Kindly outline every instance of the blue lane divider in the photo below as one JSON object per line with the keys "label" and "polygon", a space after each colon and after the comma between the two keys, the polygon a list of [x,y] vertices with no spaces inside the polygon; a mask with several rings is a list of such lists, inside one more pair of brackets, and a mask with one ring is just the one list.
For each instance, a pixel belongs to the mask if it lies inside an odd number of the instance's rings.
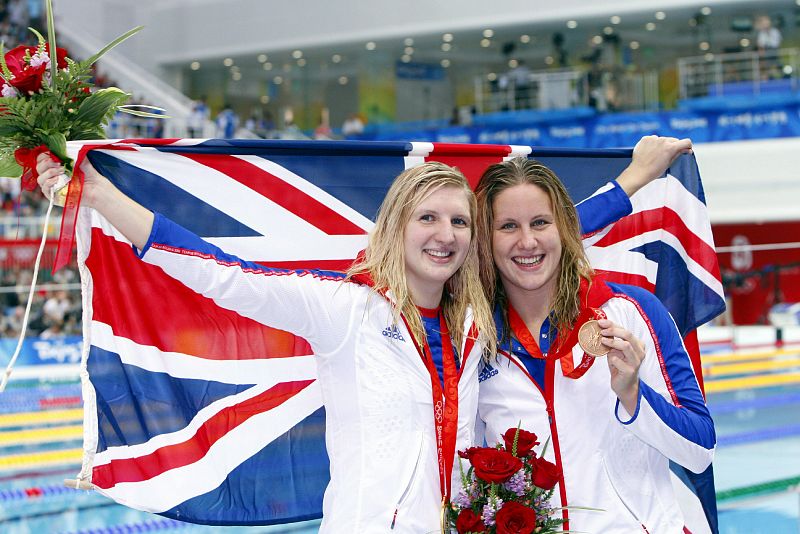
{"label": "blue lane divider", "polygon": [[193,526],[186,523],[164,518],[165,519],[156,519],[138,523],[110,526],[96,529],[82,530],[77,532],[77,534],[130,534],[144,532],[150,532],[181,529]]}
{"label": "blue lane divider", "polygon": [[0,490],[0,502],[28,499],[37,499],[74,492],[74,488],[68,488],[62,484],[60,485],[36,486],[35,487]]}
{"label": "blue lane divider", "polygon": [[722,436],[718,436],[717,441],[717,447],[721,447],[768,440],[800,435],[800,424],[764,429],[753,431]]}
{"label": "blue lane divider", "polygon": [[30,388],[7,390],[0,398],[0,414],[23,412],[38,411],[42,409],[42,404],[54,399],[62,399],[81,396],[81,389],[80,384],[65,384],[42,388]]}
{"label": "blue lane divider", "polygon": [[749,399],[742,399],[708,405],[712,416],[724,414],[746,409],[776,407],[794,403],[800,403],[800,392],[788,393],[757,398]]}

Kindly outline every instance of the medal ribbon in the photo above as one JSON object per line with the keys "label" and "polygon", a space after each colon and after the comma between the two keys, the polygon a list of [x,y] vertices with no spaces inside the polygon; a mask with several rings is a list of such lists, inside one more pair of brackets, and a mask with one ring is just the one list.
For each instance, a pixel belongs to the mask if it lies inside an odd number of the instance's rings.
{"label": "medal ribbon", "polygon": [[[458,420],[458,372],[455,362],[455,354],[447,325],[440,310],[439,317],[442,340],[443,374],[444,389],[437,372],[427,340],[421,347],[412,334],[411,338],[424,363],[430,375],[432,389],[433,413],[437,450],[437,458],[443,507],[449,502],[451,493],[450,484],[455,455]],[[403,317],[404,322],[408,325],[407,321]],[[410,335],[412,329],[408,328]]]}
{"label": "medal ribbon", "polygon": [[593,364],[596,358],[584,354],[579,365],[575,368],[572,358],[572,349],[577,344],[579,328],[588,321],[597,319],[606,318],[605,313],[598,308],[609,299],[613,294],[606,284],[596,276],[591,285],[582,278],[579,291],[581,308],[578,316],[571,329],[565,332],[559,331],[556,337],[552,342],[551,349],[546,355],[542,353],[536,339],[528,329],[522,318],[509,302],[508,313],[509,325],[514,335],[532,357],[552,361],[559,360],[564,376],[568,378],[577,379],[584,375]]}

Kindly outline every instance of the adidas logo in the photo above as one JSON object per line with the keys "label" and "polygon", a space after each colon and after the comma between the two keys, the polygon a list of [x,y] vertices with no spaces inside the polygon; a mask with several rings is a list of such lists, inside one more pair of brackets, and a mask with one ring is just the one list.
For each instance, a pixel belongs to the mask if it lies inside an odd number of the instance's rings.
{"label": "adidas logo", "polygon": [[393,325],[386,328],[382,331],[382,335],[391,339],[395,339],[403,342],[406,341],[395,325]]}
{"label": "adidas logo", "polygon": [[489,364],[487,363],[481,371],[480,371],[478,379],[479,379],[479,383],[484,381],[498,374],[498,370],[494,368]]}

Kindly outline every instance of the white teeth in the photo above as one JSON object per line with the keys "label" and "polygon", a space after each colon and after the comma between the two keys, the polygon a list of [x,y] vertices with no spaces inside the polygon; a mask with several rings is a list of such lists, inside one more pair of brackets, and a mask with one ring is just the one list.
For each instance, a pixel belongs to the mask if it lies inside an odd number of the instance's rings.
{"label": "white teeth", "polygon": [[532,257],[516,257],[512,259],[517,263],[524,265],[533,265],[538,264],[543,260],[544,255],[539,255]]}
{"label": "white teeth", "polygon": [[426,250],[427,253],[431,255],[436,257],[440,257],[445,258],[443,257],[448,257],[451,253],[446,251],[428,250]]}

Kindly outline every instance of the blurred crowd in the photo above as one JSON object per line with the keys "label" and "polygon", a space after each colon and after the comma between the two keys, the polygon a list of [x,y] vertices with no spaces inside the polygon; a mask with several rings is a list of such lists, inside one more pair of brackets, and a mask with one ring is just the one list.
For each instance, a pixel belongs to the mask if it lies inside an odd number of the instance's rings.
{"label": "blurred crowd", "polygon": [[[38,336],[45,339],[81,334],[81,309],[80,292],[76,289],[38,289],[34,292],[27,328],[26,337]],[[0,308],[2,312],[0,319],[0,337],[15,338],[19,336],[28,299],[30,283],[32,275],[32,267],[20,266],[4,269],[0,281]],[[74,286],[78,283],[78,273],[74,267],[67,267],[56,272],[52,277],[40,270],[39,284]]]}
{"label": "blurred crowd", "polygon": [[4,44],[6,51],[20,44],[29,43],[33,36],[28,28],[30,27],[41,28],[45,27],[43,4],[42,0],[0,0],[0,39]]}
{"label": "blurred crowd", "polygon": [[[42,230],[42,217],[47,210],[48,202],[40,192],[21,191],[19,179],[0,178],[0,196],[2,200],[0,219],[0,337],[17,337],[21,328],[33,273],[33,254]],[[79,280],[77,268],[74,263],[52,275],[47,265],[39,270],[38,281],[39,289],[34,293],[28,327],[28,336],[39,335],[45,337],[80,334],[81,307],[78,286]],[[9,245],[21,239],[27,239],[36,244],[26,249],[27,253],[16,259]],[[51,217],[52,225],[57,226],[58,214],[54,213]],[[42,285],[52,289],[41,289]],[[3,241],[10,244],[3,247]]]}

